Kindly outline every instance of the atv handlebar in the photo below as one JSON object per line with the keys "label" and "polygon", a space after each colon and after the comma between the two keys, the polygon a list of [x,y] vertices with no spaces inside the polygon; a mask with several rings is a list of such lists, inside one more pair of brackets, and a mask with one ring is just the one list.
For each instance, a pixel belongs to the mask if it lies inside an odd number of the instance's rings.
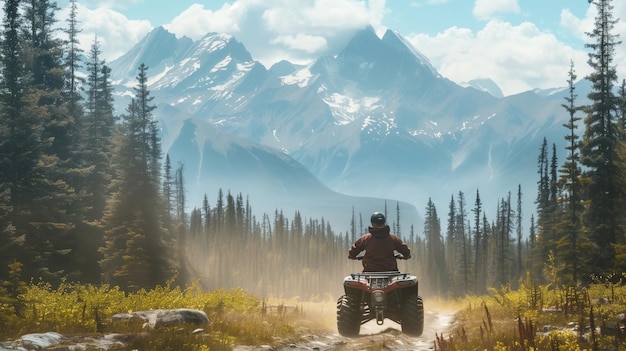
{"label": "atv handlebar", "polygon": [[[395,258],[399,260],[406,259],[402,254],[395,254],[394,257]],[[354,259],[359,260],[363,260],[364,256],[358,256]]]}

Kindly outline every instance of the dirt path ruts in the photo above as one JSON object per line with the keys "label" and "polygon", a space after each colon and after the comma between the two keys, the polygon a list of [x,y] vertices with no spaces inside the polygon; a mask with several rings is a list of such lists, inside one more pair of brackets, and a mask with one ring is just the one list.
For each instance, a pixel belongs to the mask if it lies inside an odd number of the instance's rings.
{"label": "dirt path ruts", "polygon": [[352,351],[375,350],[406,351],[410,350],[415,351],[434,350],[435,334],[446,335],[453,322],[454,312],[441,310],[442,311],[426,311],[424,333],[419,337],[410,337],[402,334],[400,325],[387,320],[381,327],[372,321],[362,325],[359,337],[353,338],[342,337],[335,330],[326,332],[304,334],[299,342],[285,344],[277,347],[263,346],[254,346],[238,347],[234,351],[259,351],[263,350],[284,351],[326,351],[337,350]]}

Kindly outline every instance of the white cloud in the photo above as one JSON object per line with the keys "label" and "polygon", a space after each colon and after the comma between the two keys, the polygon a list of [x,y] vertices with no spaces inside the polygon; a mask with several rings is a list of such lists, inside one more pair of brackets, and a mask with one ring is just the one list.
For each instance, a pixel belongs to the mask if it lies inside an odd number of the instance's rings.
{"label": "white cloud", "polygon": [[92,7],[118,8],[123,9],[135,4],[140,4],[145,2],[145,0],[81,0],[76,3],[80,2],[83,6]]}
{"label": "white cloud", "polygon": [[[88,52],[91,45],[97,35],[102,53],[102,58],[110,61],[120,56],[126,52],[152,29],[152,26],[148,20],[131,20],[118,12],[108,8],[102,7],[92,10],[78,4],[77,13],[77,18],[81,29],[78,38],[85,52]],[[67,9],[61,14],[60,18],[67,18]]]}
{"label": "white cloud", "polygon": [[520,13],[520,8],[517,0],[476,0],[474,6],[473,13],[475,17],[479,19],[486,20],[491,19],[500,14],[513,13]]}
{"label": "white cloud", "polygon": [[255,59],[268,66],[283,58],[295,62],[304,62],[325,54],[330,53],[344,45],[354,32],[370,24],[376,28],[381,28],[386,9],[385,0],[301,0],[297,1],[277,0],[238,0],[215,11],[206,10],[202,5],[193,5],[174,19],[166,28],[179,36],[187,36],[195,40],[209,32],[227,32],[243,43]]}
{"label": "white cloud", "polygon": [[211,32],[222,33],[229,33],[233,34],[240,31],[239,22],[246,18],[247,8],[238,1],[233,4],[225,4],[218,10],[214,12],[206,9],[200,4],[194,4],[173,19],[172,22],[164,26],[168,30],[180,36],[186,36],[196,40]]}
{"label": "white cloud", "polygon": [[472,33],[469,29],[453,27],[435,36],[421,35],[414,35],[409,38],[413,45],[427,56],[442,75],[458,83],[477,78],[491,78],[497,83],[506,95],[518,93],[535,88],[547,88],[565,86],[570,60],[574,60],[576,64],[575,68],[579,76],[582,77],[587,56],[583,51],[574,49],[562,43],[552,34],[540,31],[534,24],[526,22],[516,26],[495,20],[487,23],[484,28],[476,33]]}
{"label": "white cloud", "polygon": [[425,5],[440,5],[448,3],[449,0],[423,0],[421,1],[411,1],[411,4],[410,2],[409,6],[417,8],[419,8]]}
{"label": "white cloud", "polygon": [[279,36],[271,40],[270,43],[274,45],[278,44],[283,45],[291,49],[296,50],[302,51],[306,53],[313,53],[322,51],[327,48],[327,42],[325,38],[320,36],[315,36],[303,34],[300,33],[296,35],[287,35]]}
{"label": "white cloud", "polygon": [[[268,66],[282,59],[286,59],[295,62],[306,62],[325,54],[333,53],[344,45],[355,31],[371,24],[375,28],[381,31],[383,18],[387,11],[385,0],[301,0],[297,1],[279,0],[235,0],[214,11],[205,8],[200,4],[193,4],[163,27],[179,36],[186,36],[196,40],[211,32],[227,32],[245,45],[255,59]],[[131,20],[113,8],[122,9],[131,3],[141,3],[147,0],[133,0],[129,2],[125,0],[87,0],[79,2],[77,12],[81,30],[79,37],[83,50],[88,51],[96,35],[101,45],[102,57],[108,61],[115,59],[129,50],[155,27],[147,20]],[[58,13],[58,18],[67,18],[69,9],[65,8]]]}
{"label": "white cloud", "polygon": [[[389,11],[384,0],[234,0],[215,10],[210,10],[199,4],[194,4],[177,16],[165,27],[179,36],[187,36],[197,40],[209,32],[229,32],[245,45],[255,59],[268,66],[283,59],[296,63],[308,62],[322,55],[337,53],[353,35],[354,31],[370,24],[380,33],[384,28],[384,20]],[[547,88],[565,85],[570,60],[574,60],[579,79],[588,74],[587,53],[583,45],[574,47],[566,45],[553,34],[529,22],[513,25],[496,19],[499,14],[520,12],[517,0],[475,0],[474,14],[483,18],[490,18],[480,30],[452,27],[440,33],[431,35],[422,34],[412,35],[409,40],[429,58],[437,70],[446,77],[458,82],[487,77],[497,82],[507,95],[535,88]],[[154,27],[148,20],[131,20],[111,8],[99,7],[94,10],[87,8],[90,0],[78,2],[78,15],[82,31],[78,38],[86,52],[97,34],[104,57],[108,62],[126,52]],[[568,10],[562,10],[558,34],[576,38],[582,43],[589,41],[586,35],[593,27],[595,7],[590,5],[588,10],[580,19]],[[620,77],[626,77],[626,43],[617,47],[615,61]],[[615,19],[626,19],[626,1],[614,2]],[[619,21],[614,30],[626,41],[626,21]],[[412,3],[419,5],[443,3],[447,0],[420,0]],[[109,0],[108,6],[119,8],[125,5],[119,0]],[[67,18],[67,8],[58,14],[58,18]]]}

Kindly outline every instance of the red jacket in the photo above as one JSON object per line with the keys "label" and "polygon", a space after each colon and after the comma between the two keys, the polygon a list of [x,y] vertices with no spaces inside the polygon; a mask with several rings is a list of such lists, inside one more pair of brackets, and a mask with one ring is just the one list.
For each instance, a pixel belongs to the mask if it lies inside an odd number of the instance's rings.
{"label": "red jacket", "polygon": [[350,248],[348,255],[349,259],[356,259],[360,252],[365,251],[362,262],[364,272],[373,272],[398,271],[396,259],[394,256],[394,250],[403,255],[405,259],[411,258],[410,251],[407,245],[400,240],[395,234],[390,233],[390,227],[386,226],[382,228],[377,228],[369,227],[368,232],[359,238]]}

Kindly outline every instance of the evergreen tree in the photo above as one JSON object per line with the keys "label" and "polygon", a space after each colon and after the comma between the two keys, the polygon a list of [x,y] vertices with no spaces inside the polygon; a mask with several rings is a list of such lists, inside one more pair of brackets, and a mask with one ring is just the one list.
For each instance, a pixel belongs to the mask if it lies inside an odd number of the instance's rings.
{"label": "evergreen tree", "polygon": [[619,89],[618,115],[619,125],[618,123],[619,140],[622,141],[626,140],[626,79],[623,79]]}
{"label": "evergreen tree", "polygon": [[494,279],[490,274],[490,271],[492,271],[491,262],[493,262],[495,247],[493,246],[494,242],[492,233],[492,229],[485,212],[483,210],[482,227],[482,237],[480,251],[482,257],[481,262],[482,260],[481,274],[479,278],[481,282],[480,286],[482,287],[483,291],[487,291],[487,288],[490,287]]}
{"label": "evergreen tree", "polygon": [[162,187],[163,189],[163,196],[165,200],[166,212],[170,218],[174,218],[173,208],[174,210],[174,189],[173,191],[174,183],[174,178],[173,180],[171,161],[168,153],[165,160],[164,171],[163,179],[164,178]]}
{"label": "evergreen tree", "polygon": [[498,217],[496,225],[496,241],[495,264],[497,268],[496,272],[495,283],[496,286],[501,286],[511,282],[511,272],[510,268],[513,261],[511,246],[512,218],[511,199],[510,192],[506,199],[502,199],[498,207]]}
{"label": "evergreen tree", "polygon": [[25,263],[23,273],[31,277],[43,277],[52,282],[58,282],[62,275],[70,275],[76,268],[75,257],[72,253],[72,225],[80,215],[72,205],[76,201],[75,192],[69,184],[75,169],[75,146],[72,139],[74,119],[68,112],[67,105],[62,93],[64,87],[65,73],[62,62],[62,42],[52,36],[56,5],[43,0],[33,1],[24,2],[23,12],[19,9],[20,2],[5,2],[4,40],[2,50],[3,75],[2,100],[3,117],[1,130],[9,134],[1,147],[3,169],[11,173],[6,179],[10,192],[10,220],[15,229],[14,233],[23,238],[21,249],[11,253],[12,258],[17,253],[19,261]]}
{"label": "evergreen tree", "polygon": [[154,169],[159,165],[160,146],[157,136],[156,122],[151,113],[154,109],[147,87],[147,67],[141,64],[137,78],[136,95],[129,105],[124,119],[122,136],[115,155],[115,162],[120,175],[115,185],[116,192],[108,204],[104,221],[106,225],[105,244],[101,251],[104,257],[101,262],[105,280],[108,284],[120,286],[125,290],[135,291],[144,288],[148,289],[165,282],[174,275],[176,267],[173,249],[167,239],[168,235],[164,223],[165,208],[160,190],[160,173]]}
{"label": "evergreen tree", "polygon": [[184,164],[180,163],[175,173],[175,184],[176,214],[177,214],[176,218],[178,222],[182,223],[186,223],[186,212],[185,208],[186,204],[186,199],[184,183]]}
{"label": "evergreen tree", "polygon": [[396,202],[396,225],[395,234],[400,238],[401,238],[401,234],[400,215],[400,209],[399,202]]}
{"label": "evergreen tree", "polygon": [[429,197],[426,209],[424,228],[424,236],[426,239],[427,251],[427,271],[429,274],[429,280],[432,287],[432,293],[436,295],[447,295],[447,275],[445,259],[445,250],[442,239],[440,221],[438,217],[435,205]]}
{"label": "evergreen tree", "polygon": [[584,210],[582,201],[583,179],[581,179],[580,158],[580,141],[576,131],[578,127],[577,123],[582,118],[575,116],[581,109],[576,103],[575,83],[576,79],[573,63],[571,63],[568,78],[569,93],[565,98],[566,103],[562,104],[563,108],[568,112],[569,118],[568,123],[564,124],[567,129],[567,134],[565,135],[567,155],[566,160],[560,170],[559,186],[563,191],[560,196],[562,213],[558,228],[559,237],[557,243],[556,258],[563,268],[560,275],[564,283],[574,285],[578,283],[581,273],[585,272],[584,256],[589,250],[589,246],[585,251],[581,250],[583,232],[580,217]]}
{"label": "evergreen tree", "polygon": [[459,280],[458,282],[460,286],[457,291],[459,291],[462,295],[470,293],[471,275],[471,269],[472,265],[471,258],[471,239],[468,237],[469,229],[466,230],[466,218],[467,214],[465,209],[466,205],[464,193],[460,191],[457,200],[458,206],[456,222],[455,237],[457,261],[457,266],[456,268],[459,273]]}
{"label": "evergreen tree", "polygon": [[517,244],[516,243],[517,251],[517,256],[516,261],[517,271],[517,276],[521,278],[524,276],[524,269],[522,251],[522,235],[523,231],[522,224],[522,193],[521,184],[518,184],[517,201],[517,217],[516,222]]}
{"label": "evergreen tree", "polygon": [[557,201],[556,174],[556,157],[554,154],[550,161],[547,139],[544,138],[538,159],[538,170],[539,176],[537,201],[536,199],[538,214],[538,224],[539,230],[533,255],[536,259],[532,261],[532,270],[539,278],[543,271],[543,263],[548,261],[548,256],[554,251],[556,246],[555,219],[557,208],[556,199]]}
{"label": "evergreen tree", "polygon": [[475,205],[472,211],[474,214],[474,293],[479,294],[479,279],[478,279],[480,272],[482,262],[481,261],[480,249],[481,247],[481,233],[480,229],[481,219],[482,203],[480,199],[480,194],[477,188],[476,195]]}
{"label": "evergreen tree", "polygon": [[0,277],[7,278],[8,274],[7,268],[9,263],[15,260],[22,248],[20,243],[28,230],[27,226],[30,201],[32,197],[30,192],[34,171],[41,154],[41,139],[42,123],[38,117],[24,112],[25,108],[27,87],[25,83],[27,78],[25,66],[23,43],[20,33],[23,19],[20,15],[19,0],[6,0],[4,4],[4,13],[0,54],[2,77],[0,89],[0,159],[1,212],[2,238],[0,260]]}
{"label": "evergreen tree", "polygon": [[445,245],[446,249],[446,254],[448,269],[447,267],[448,273],[451,296],[455,297],[460,296],[460,292],[458,290],[458,280],[459,278],[457,270],[458,265],[457,264],[458,258],[455,251],[457,245],[456,240],[456,224],[457,214],[456,212],[454,196],[452,195],[450,200],[449,207],[447,224]]}
{"label": "evergreen tree", "polygon": [[[79,198],[75,205],[73,212],[82,214],[80,218],[76,221],[74,230],[73,249],[77,256],[78,264],[81,268],[81,281],[97,283],[101,281],[102,272],[98,261],[103,259],[98,249],[104,245],[104,228],[102,223],[107,201],[111,195],[110,186],[114,173],[111,165],[113,141],[116,131],[115,118],[113,114],[113,102],[112,91],[106,67],[99,57],[100,53],[98,41],[93,41],[87,64],[88,73],[84,88],[87,98],[84,102],[84,108],[70,107],[79,101],[76,97],[78,86],[71,86],[83,80],[74,78],[74,82],[66,83],[70,86],[68,94],[70,110],[81,116],[77,124],[78,132],[72,134],[79,156],[76,160],[77,167],[82,171],[75,172],[78,176],[72,180]],[[68,56],[69,61],[73,60]]]}
{"label": "evergreen tree", "polygon": [[204,232],[205,232],[207,236],[211,227],[211,210],[207,195],[205,193],[203,200],[203,207],[202,205],[204,216]]}
{"label": "evergreen tree", "polygon": [[586,77],[592,84],[592,91],[587,95],[592,104],[586,108],[585,129],[582,141],[581,154],[581,163],[585,166],[586,174],[591,180],[586,190],[589,202],[584,217],[584,223],[589,228],[590,238],[597,249],[594,253],[592,264],[595,272],[599,274],[609,273],[613,266],[615,255],[613,248],[620,230],[617,219],[621,212],[618,206],[619,187],[617,161],[617,152],[618,130],[615,112],[618,108],[614,88],[617,81],[616,69],[613,63],[616,46],[620,43],[612,32],[617,21],[613,17],[612,12],[613,8],[611,0],[592,0],[597,9],[594,29],[588,35],[591,41],[585,46],[591,49],[588,62],[593,72]]}
{"label": "evergreen tree", "polygon": [[356,241],[357,237],[356,226],[356,220],[354,206],[352,206],[351,226],[350,229],[350,239],[352,242]]}
{"label": "evergreen tree", "polygon": [[70,115],[75,116],[82,114],[79,103],[82,98],[79,85],[83,82],[83,78],[79,77],[78,73],[82,65],[81,57],[83,52],[79,45],[78,35],[81,31],[78,29],[77,10],[77,0],[70,0],[70,13],[67,21],[68,27],[65,32],[68,36],[65,63],[67,72],[66,87],[65,89],[68,97],[67,99],[69,104]]}

